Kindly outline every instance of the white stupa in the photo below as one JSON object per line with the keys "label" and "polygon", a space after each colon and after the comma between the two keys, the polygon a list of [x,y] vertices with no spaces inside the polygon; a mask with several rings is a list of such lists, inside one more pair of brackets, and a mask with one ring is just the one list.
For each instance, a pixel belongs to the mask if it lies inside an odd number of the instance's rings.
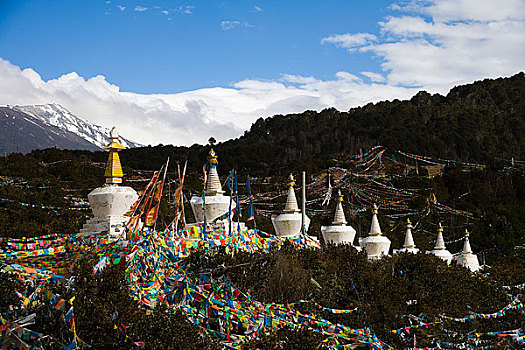
{"label": "white stupa", "polygon": [[[289,186],[287,199],[284,210],[280,215],[272,215],[271,219],[277,236],[288,237],[299,235],[301,232],[302,215],[300,210],[299,210],[294,189],[295,181],[292,174],[290,173],[288,185]],[[307,231],[311,220],[305,215],[305,231]]]}
{"label": "white stupa", "polygon": [[119,186],[122,182],[123,173],[118,153],[121,150],[126,148],[119,143],[119,137],[114,126],[110,133],[110,144],[103,148],[109,150],[109,156],[105,171],[106,183],[104,186],[95,189],[88,194],[88,199],[94,215],[94,217],[88,220],[80,231],[83,234],[108,233],[115,236],[123,235],[125,224],[130,220],[124,215],[137,200],[138,196],[137,192],[129,186]]}
{"label": "white stupa", "polygon": [[346,244],[352,245],[355,237],[356,231],[353,227],[348,225],[346,220],[342,205],[343,197],[339,190],[336,208],[334,218],[332,225],[328,226],[322,226],[321,230],[325,243]]}
{"label": "white stupa", "polygon": [[436,240],[436,244],[433,250],[431,251],[427,251],[427,254],[432,254],[442,259],[448,263],[446,264],[450,264],[452,260],[452,255],[446,248],[443,236],[443,229],[441,223],[439,223],[438,226],[438,235]]}
{"label": "white stupa", "polygon": [[407,228],[403,248],[394,250],[394,253],[402,253],[404,252],[418,254],[419,250],[420,249],[416,248],[412,234],[412,229],[413,227],[409,218],[407,221]]}
{"label": "white stupa", "polygon": [[474,254],[472,252],[469,240],[469,233],[467,230],[466,232],[463,249],[459,255],[457,259],[457,264],[469,268],[472,272],[476,272],[480,269],[480,265],[477,256]]}
{"label": "white stupa", "polygon": [[[211,224],[215,221],[228,221],[228,217],[222,220],[215,220],[228,213],[230,208],[230,196],[225,196],[220,181],[217,171],[217,157],[214,150],[211,148],[208,159],[210,164],[210,168],[207,177],[207,183],[203,207],[203,196],[193,196],[190,201],[192,210],[198,224],[203,224],[205,216],[206,218],[207,225]],[[231,206],[232,212],[236,205],[235,201],[232,201]]]}
{"label": "white stupa", "polygon": [[386,237],[382,235],[381,229],[377,217],[378,209],[375,203],[372,211],[373,215],[369,236],[360,239],[359,244],[366,252],[369,259],[376,259],[388,255],[390,249],[391,241]]}

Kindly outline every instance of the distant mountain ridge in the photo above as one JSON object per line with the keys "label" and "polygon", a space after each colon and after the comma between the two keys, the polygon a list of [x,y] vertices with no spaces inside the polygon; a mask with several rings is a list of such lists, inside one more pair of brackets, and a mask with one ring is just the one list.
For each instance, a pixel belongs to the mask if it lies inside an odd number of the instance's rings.
{"label": "distant mountain ridge", "polygon": [[[89,142],[101,148],[105,146],[108,142],[108,137],[110,129],[94,124],[88,122],[74,115],[70,111],[58,104],[46,104],[42,105],[14,106],[12,108],[40,119],[46,123],[74,133],[80,136]],[[132,141],[124,137],[120,136],[121,144],[128,148],[139,147],[143,145]]]}
{"label": "distant mountain ridge", "polygon": [[[109,129],[88,122],[76,116],[60,105],[56,104],[43,104],[45,105],[9,106],[0,107],[0,128],[2,132],[0,136],[0,154],[7,154],[13,152],[27,153],[32,150],[53,147],[68,149],[90,150],[94,151],[99,150],[108,143]],[[128,148],[140,147],[141,145],[121,136],[121,143]]]}

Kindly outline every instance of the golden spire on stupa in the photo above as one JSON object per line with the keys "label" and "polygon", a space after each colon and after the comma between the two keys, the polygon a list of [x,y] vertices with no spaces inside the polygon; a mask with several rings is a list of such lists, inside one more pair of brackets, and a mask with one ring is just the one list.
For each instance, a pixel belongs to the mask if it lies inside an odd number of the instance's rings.
{"label": "golden spire on stupa", "polygon": [[209,163],[213,166],[216,166],[218,163],[216,154],[213,148],[211,148],[209,154],[208,159]]}
{"label": "golden spire on stupa", "polygon": [[108,160],[105,171],[106,183],[109,184],[118,184],[122,182],[123,173],[118,152],[119,151],[126,148],[119,143],[119,138],[116,132],[116,127],[114,126],[110,132],[110,144],[103,148],[109,150],[109,155]]}
{"label": "golden spire on stupa", "polygon": [[293,174],[290,174],[288,178],[288,187],[293,187],[295,184],[295,180],[293,176]]}

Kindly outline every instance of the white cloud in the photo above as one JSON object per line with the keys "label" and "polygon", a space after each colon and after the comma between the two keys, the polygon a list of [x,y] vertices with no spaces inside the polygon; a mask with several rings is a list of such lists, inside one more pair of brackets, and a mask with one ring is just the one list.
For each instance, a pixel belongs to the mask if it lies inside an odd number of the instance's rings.
{"label": "white cloud", "polygon": [[373,41],[377,41],[377,38],[374,34],[367,33],[348,34],[336,35],[332,35],[321,40],[322,44],[328,43],[335,44],[340,47],[345,48],[352,50],[358,47],[368,44]]}
{"label": "white cloud", "polygon": [[311,76],[306,77],[304,76],[285,74],[282,75],[282,80],[289,83],[300,84],[307,84],[315,82],[317,80],[313,77]]}
{"label": "white cloud", "polygon": [[254,7],[254,12],[262,12],[263,10],[262,8],[256,5]]}
{"label": "white cloud", "polygon": [[267,81],[255,80],[247,79],[233,84],[234,88],[255,91],[269,91],[283,89],[285,88],[285,85],[277,82]]}
{"label": "white cloud", "polygon": [[169,13],[170,12],[166,10],[162,10],[161,13],[165,14],[163,15],[168,15]]}
{"label": "white cloud", "polygon": [[375,82],[385,82],[386,80],[384,76],[380,74],[372,72],[364,71],[360,73],[362,74],[362,75],[370,79],[370,81]]}
{"label": "white cloud", "polygon": [[361,81],[361,79],[355,75],[344,71],[340,71],[336,73],[336,77],[343,80],[354,81]]}
{"label": "white cloud", "polygon": [[29,68],[23,70],[7,61],[0,59],[0,104],[22,105],[31,104],[59,103],[80,117],[106,127],[117,125],[124,136],[145,144],[165,144],[188,145],[195,143],[204,143],[212,136],[221,141],[241,135],[258,117],[267,117],[277,114],[295,113],[310,109],[319,110],[330,106],[343,110],[370,102],[396,98],[409,98],[418,90],[375,84],[365,84],[357,77],[347,72],[337,72],[335,80],[320,80],[315,78],[284,74],[279,82],[249,79],[237,82],[229,88],[209,88],[175,94],[158,94],[146,95],[120,91],[119,87],[106,81],[105,77],[99,75],[88,79],[73,73],[63,75],[57,79],[44,81],[37,72]]}
{"label": "white cloud", "polygon": [[182,6],[182,5],[177,8],[176,12],[183,14],[190,14],[194,13],[192,12],[195,7],[196,6],[186,5]]}
{"label": "white cloud", "polygon": [[127,8],[126,7],[121,5],[117,5],[117,9],[118,8],[122,11],[123,11]]}
{"label": "white cloud", "polygon": [[[370,33],[349,33],[328,36],[320,41],[324,43],[330,43],[353,51],[374,53],[380,60],[382,69],[386,72],[386,82],[391,85],[418,86],[434,92],[445,92],[453,86],[483,78],[511,75],[525,69],[525,0],[433,0],[425,1],[413,0],[395,4],[390,7],[398,15],[385,17],[380,23],[380,36]],[[373,76],[362,73],[373,81]]]}
{"label": "white cloud", "polygon": [[225,21],[221,21],[221,28],[226,31],[237,27],[241,27],[254,28],[255,26],[247,22],[243,22],[236,20],[223,20]]}
{"label": "white cloud", "polygon": [[146,7],[141,6],[137,6],[133,9],[138,12],[143,12],[149,9]]}
{"label": "white cloud", "polygon": [[221,21],[221,28],[224,30],[229,30],[235,27],[240,25],[241,22],[239,21],[229,21],[223,20],[225,21]]}
{"label": "white cloud", "polygon": [[496,1],[478,0],[442,0],[438,1],[434,0],[428,2],[427,6],[422,6],[419,10],[433,17],[437,21],[443,22],[464,20],[465,21],[493,21],[522,20],[525,18],[525,2],[522,0],[500,0]]}

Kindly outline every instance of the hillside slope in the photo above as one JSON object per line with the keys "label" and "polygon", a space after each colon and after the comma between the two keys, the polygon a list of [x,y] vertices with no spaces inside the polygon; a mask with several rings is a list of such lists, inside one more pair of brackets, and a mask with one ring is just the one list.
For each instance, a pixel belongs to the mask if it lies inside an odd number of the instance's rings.
{"label": "hillside slope", "polygon": [[[421,91],[408,101],[386,101],[351,109],[347,112],[341,112],[332,108],[321,111],[306,111],[300,114],[280,115],[257,120],[242,137],[215,145],[221,162],[219,170],[225,172],[234,167],[258,176],[277,174],[283,169],[306,169],[312,172],[327,168],[333,158],[343,160],[350,155],[365,152],[373,146],[379,144],[387,147],[392,154],[397,150],[430,156],[482,163],[486,163],[496,158],[525,159],[525,151],[522,146],[525,140],[525,73],[520,73],[508,78],[489,79],[453,88],[446,96]],[[131,167],[143,169],[156,169],[169,156],[173,159],[188,159],[190,167],[200,167],[205,161],[209,147],[200,145],[186,147],[164,146],[153,146],[122,151],[123,158]]]}
{"label": "hillside slope", "polygon": [[485,162],[495,157],[524,159],[525,151],[522,146],[525,140],[525,73],[520,73],[508,78],[489,79],[454,88],[445,96],[420,92],[408,101],[386,101],[351,109],[347,112],[340,112],[334,109],[326,109],[320,112],[308,111],[303,113],[260,119],[239,139],[226,142],[218,147],[222,154],[227,152],[228,157],[245,158],[238,164],[243,164],[251,158],[271,164],[275,167],[293,162],[326,160],[341,153],[358,154],[377,144],[385,146],[392,151],[399,150],[436,157],[443,157],[465,161]]}

